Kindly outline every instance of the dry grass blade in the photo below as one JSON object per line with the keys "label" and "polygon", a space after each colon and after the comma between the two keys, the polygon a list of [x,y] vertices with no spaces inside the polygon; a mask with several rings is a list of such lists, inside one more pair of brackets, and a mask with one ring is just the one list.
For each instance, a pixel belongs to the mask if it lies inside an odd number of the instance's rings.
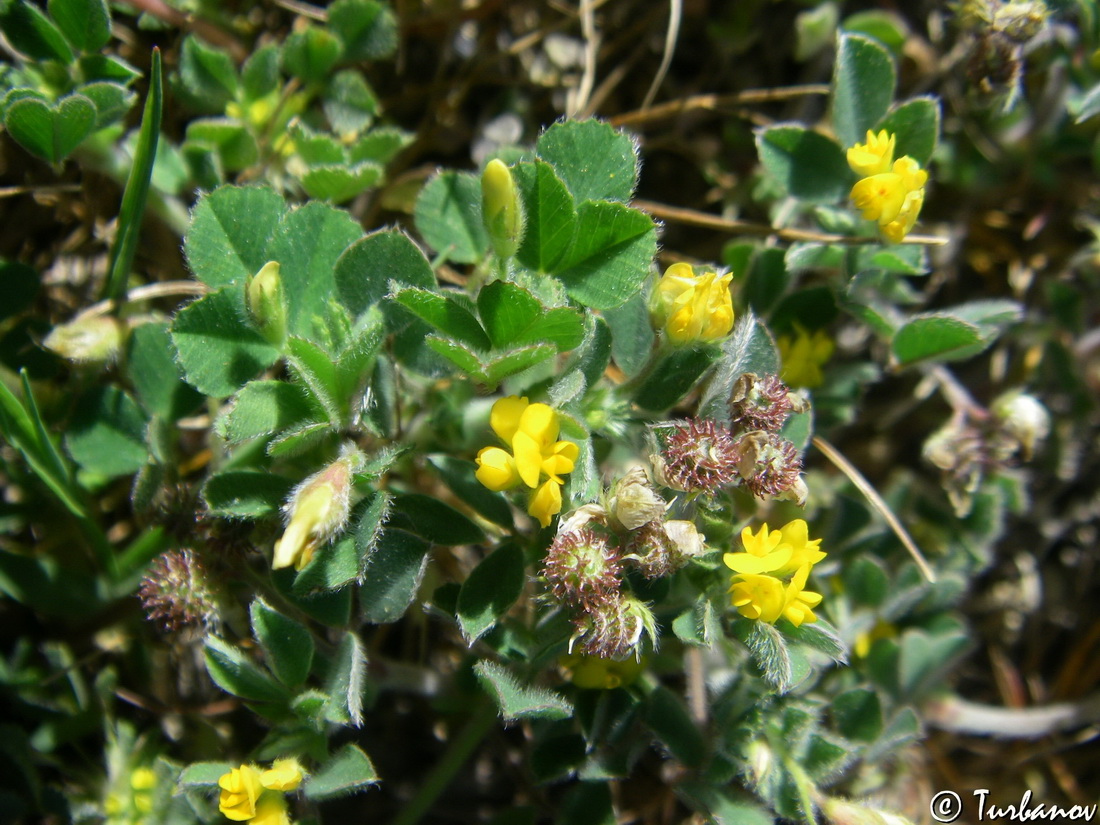
{"label": "dry grass blade", "polygon": [[837,468],[841,470],[882,516],[911,555],[924,576],[930,582],[936,582],[935,573],[907,531],[884,500],[854,465],[849,462],[835,447],[821,437],[814,436],[813,443]]}

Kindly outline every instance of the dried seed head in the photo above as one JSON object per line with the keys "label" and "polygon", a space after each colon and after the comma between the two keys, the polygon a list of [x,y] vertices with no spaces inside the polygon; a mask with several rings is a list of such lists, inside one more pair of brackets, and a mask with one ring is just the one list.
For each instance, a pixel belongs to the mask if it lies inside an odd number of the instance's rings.
{"label": "dried seed head", "polygon": [[744,373],[736,381],[731,392],[729,409],[732,423],[739,424],[747,431],[759,430],[778,431],[790,413],[803,411],[807,405],[800,397],[790,395],[787,387],[776,374],[757,375],[753,373]]}
{"label": "dried seed head", "polygon": [[602,531],[595,527],[583,526],[579,530],[557,534],[547,553],[542,573],[556,598],[561,601],[587,607],[600,604],[612,598],[618,591],[621,569],[619,547]]}
{"label": "dried seed head", "polygon": [[217,602],[210,580],[204,566],[191,548],[163,553],[150,568],[138,590],[149,619],[159,623],[166,631],[174,633],[188,630],[207,631],[218,624]]}
{"label": "dried seed head", "polygon": [[643,467],[635,466],[622,477],[614,487],[608,502],[608,508],[620,525],[628,530],[635,530],[662,517],[665,512],[667,504],[657,493],[651,484]]}
{"label": "dried seed head", "polygon": [[800,479],[802,460],[793,444],[772,432],[756,431],[745,434],[737,440],[738,468],[742,483],[755,497],[779,496],[794,487]]}
{"label": "dried seed head", "polygon": [[711,419],[697,419],[684,423],[677,423],[662,429],[658,437],[662,444],[659,454],[652,457],[657,477],[662,484],[676,490],[712,494],[737,480],[738,453],[734,438],[728,428]]}
{"label": "dried seed head", "polygon": [[646,578],[655,579],[670,575],[685,566],[692,558],[701,554],[704,548],[704,539],[692,521],[673,520],[665,522],[651,522],[630,533],[624,542],[625,558],[631,560]]}
{"label": "dried seed head", "polygon": [[574,620],[575,632],[570,644],[570,653],[576,644],[582,654],[620,660],[632,654],[640,658],[643,636],[648,633],[655,646],[657,637],[656,620],[647,605],[635,597],[617,592],[613,596],[593,606]]}

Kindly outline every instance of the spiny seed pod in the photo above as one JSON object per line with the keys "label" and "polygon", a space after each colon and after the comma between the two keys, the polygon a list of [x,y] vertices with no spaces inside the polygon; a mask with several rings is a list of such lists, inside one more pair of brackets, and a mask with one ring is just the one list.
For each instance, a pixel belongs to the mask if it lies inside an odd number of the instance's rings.
{"label": "spiny seed pod", "polygon": [[676,490],[711,494],[736,481],[739,453],[733,436],[728,428],[711,419],[695,419],[685,423],[676,423],[664,429],[657,437],[663,442],[659,454],[652,457],[656,475],[662,484]]}
{"label": "spiny seed pod", "polygon": [[149,619],[159,623],[165,630],[173,633],[188,629],[204,631],[216,626],[218,619],[216,598],[205,568],[191,548],[163,553],[152,565],[142,581],[139,594]]}
{"label": "spiny seed pod", "polygon": [[646,578],[655,579],[670,575],[683,567],[693,558],[701,554],[704,548],[704,539],[692,521],[672,520],[665,522],[656,521],[648,523],[628,535],[624,542],[624,558],[632,561]]}
{"label": "spiny seed pod", "polygon": [[55,327],[43,341],[43,346],[68,360],[80,363],[106,363],[114,361],[120,351],[128,330],[126,323],[112,316],[93,316],[74,320]]}
{"label": "spiny seed pod", "polygon": [[587,607],[605,602],[617,592],[620,583],[621,565],[619,548],[603,531],[591,526],[584,526],[574,531],[558,533],[547,552],[542,573],[549,585],[554,596],[560,601]]}
{"label": "spiny seed pod", "polygon": [[745,434],[737,440],[738,470],[743,486],[756,497],[778,496],[793,487],[799,479],[802,467],[801,459],[792,443],[771,432],[758,431]]}
{"label": "spiny seed pod", "polygon": [[744,430],[751,431],[755,430],[778,431],[792,411],[802,412],[806,407],[805,402],[796,396],[792,397],[786,385],[774,374],[757,375],[753,373],[744,373],[735,382],[731,391],[729,408],[732,423],[741,425]]}
{"label": "spiny seed pod", "polygon": [[657,637],[656,620],[647,605],[635,597],[618,592],[611,598],[606,599],[585,612],[574,620],[575,632],[570,644],[570,653],[576,644],[582,653],[603,658],[620,659],[633,654],[640,657],[643,635],[648,633],[655,646]]}
{"label": "spiny seed pod", "polygon": [[658,494],[650,483],[644,468],[635,465],[615,486],[608,501],[608,508],[620,525],[628,530],[634,530],[663,517],[668,504]]}
{"label": "spiny seed pod", "polygon": [[274,260],[263,266],[248,282],[246,288],[247,305],[250,316],[263,336],[276,347],[281,347],[286,340],[288,319],[288,311],[284,287],[280,275],[280,264]]}

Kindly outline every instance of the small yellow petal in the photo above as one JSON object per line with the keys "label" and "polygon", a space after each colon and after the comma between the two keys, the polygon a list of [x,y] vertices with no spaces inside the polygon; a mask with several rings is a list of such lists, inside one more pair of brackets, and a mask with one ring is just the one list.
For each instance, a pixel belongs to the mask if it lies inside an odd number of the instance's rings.
{"label": "small yellow petal", "polygon": [[520,481],[515,460],[511,454],[499,447],[487,447],[479,451],[476,461],[478,468],[475,475],[478,481],[488,489],[498,492],[515,487]]}
{"label": "small yellow petal", "polygon": [[539,442],[525,431],[521,430],[515,434],[512,440],[515,457],[515,464],[520,478],[526,486],[533,488],[537,487],[542,468],[542,452]]}
{"label": "small yellow petal", "polygon": [[529,405],[528,399],[524,397],[509,396],[500,399],[493,405],[490,416],[490,425],[494,432],[505,442],[510,444],[515,433],[519,428],[520,420],[523,413]]}
{"label": "small yellow petal", "polygon": [[528,509],[528,514],[537,519],[542,527],[548,527],[552,520],[553,516],[560,512],[562,507],[561,484],[553,480],[549,480],[540,485],[531,498]]}

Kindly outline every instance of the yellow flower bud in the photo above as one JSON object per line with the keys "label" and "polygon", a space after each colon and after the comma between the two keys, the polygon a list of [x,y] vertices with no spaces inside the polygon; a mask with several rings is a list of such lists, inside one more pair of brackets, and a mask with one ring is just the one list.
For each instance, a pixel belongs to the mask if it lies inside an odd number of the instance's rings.
{"label": "yellow flower bud", "polygon": [[554,515],[560,512],[562,507],[561,482],[549,479],[536,489],[530,500],[527,513],[539,521],[540,525],[545,528],[549,526]]}
{"label": "yellow flower bud", "polygon": [[246,291],[247,306],[251,318],[265,338],[277,347],[281,347],[285,341],[287,333],[287,305],[284,288],[280,275],[280,264],[274,260],[263,266],[258,273],[248,280]]}
{"label": "yellow flower bud", "polygon": [[285,792],[296,790],[303,779],[303,773],[300,763],[295,758],[285,758],[274,761],[271,768],[261,774],[260,780],[263,787],[272,790]]}
{"label": "yellow flower bud", "polygon": [[286,529],[274,546],[273,570],[293,566],[298,570],[303,569],[312,558],[317,547],[340,532],[346,524],[350,509],[352,470],[359,457],[358,453],[349,453],[303,481],[292,493],[284,509],[289,517]]}
{"label": "yellow flower bud", "polygon": [[715,272],[706,272],[697,276],[691,266],[685,263],[677,263],[669,267],[658,283],[653,298],[651,310],[656,325],[663,328],[671,341],[678,346],[703,341],[716,341],[729,333],[733,326],[734,314],[729,286],[732,280],[732,273],[719,277]]}
{"label": "yellow flower bud", "polygon": [[522,207],[511,171],[500,159],[494,159],[487,164],[482,176],[482,205],[483,221],[495,252],[500,258],[509,258],[516,253],[522,240],[524,229],[524,219]]}
{"label": "yellow flower bud", "polygon": [[219,810],[229,819],[236,821],[248,821],[256,815],[256,803],[263,789],[261,784],[259,771],[251,765],[243,764],[220,777],[218,784],[220,789]]}
{"label": "yellow flower bud", "polygon": [[515,460],[511,454],[499,447],[486,447],[479,451],[476,460],[477,466],[476,477],[479,482],[490,490],[498,492],[510,489],[520,483],[520,479]]}
{"label": "yellow flower bud", "polygon": [[83,318],[79,318],[54,328],[43,342],[44,346],[67,360],[82,363],[104,363],[113,361],[119,353],[127,332],[127,325],[122,321],[112,316],[95,316]]}

